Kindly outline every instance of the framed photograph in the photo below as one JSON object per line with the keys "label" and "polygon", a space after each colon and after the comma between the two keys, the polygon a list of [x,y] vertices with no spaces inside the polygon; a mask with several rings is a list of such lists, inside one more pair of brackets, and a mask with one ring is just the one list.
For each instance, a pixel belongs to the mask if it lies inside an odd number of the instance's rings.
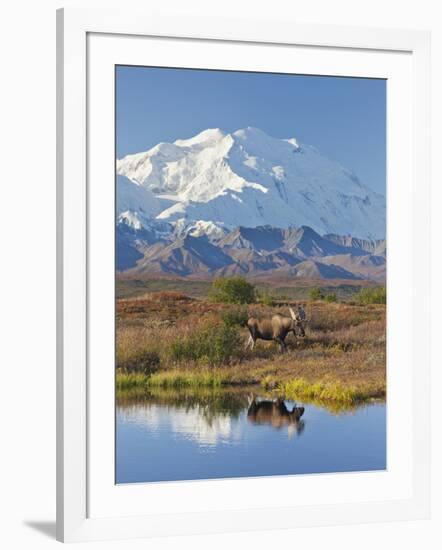
{"label": "framed photograph", "polygon": [[424,32],[301,25],[287,21],[163,18],[144,13],[67,9],[58,11],[58,202],[57,539],[74,541],[236,531],[424,518],[429,514],[429,35]]}

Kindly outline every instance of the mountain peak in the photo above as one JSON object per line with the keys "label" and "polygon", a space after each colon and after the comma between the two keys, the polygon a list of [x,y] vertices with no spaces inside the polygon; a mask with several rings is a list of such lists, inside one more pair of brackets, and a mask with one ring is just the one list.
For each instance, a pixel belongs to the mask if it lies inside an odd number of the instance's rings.
{"label": "mountain peak", "polygon": [[174,144],[183,147],[188,147],[194,145],[207,144],[212,143],[218,141],[222,139],[226,136],[225,132],[219,128],[210,128],[202,131],[193,137],[186,139],[179,139],[174,142]]}
{"label": "mountain peak", "polygon": [[153,194],[162,209],[155,217],[175,225],[182,220],[189,224],[202,220],[229,229],[246,224],[250,227],[269,225],[283,228],[307,226],[320,234],[330,233],[347,234],[373,239],[385,237],[385,198],[366,187],[349,171],[336,162],[321,155],[314,147],[307,145],[300,147],[294,138],[284,139],[272,137],[259,128],[246,127],[229,134],[218,128],[209,128],[188,139],[180,139],[171,144],[163,143],[144,153],[128,156],[117,162],[117,172]]}
{"label": "mountain peak", "polygon": [[271,137],[262,130],[258,128],[250,126],[248,126],[248,127],[236,130],[233,134],[235,136],[243,138],[245,137],[258,136],[263,136],[268,138]]}
{"label": "mountain peak", "polygon": [[246,141],[259,143],[263,143],[267,145],[272,144],[273,147],[275,143],[279,143],[279,147],[286,147],[286,143],[292,146],[296,149],[299,149],[300,147],[297,140],[294,138],[283,139],[277,138],[271,136],[261,129],[254,127],[250,126],[242,129],[239,129],[232,133],[232,137],[235,138]]}

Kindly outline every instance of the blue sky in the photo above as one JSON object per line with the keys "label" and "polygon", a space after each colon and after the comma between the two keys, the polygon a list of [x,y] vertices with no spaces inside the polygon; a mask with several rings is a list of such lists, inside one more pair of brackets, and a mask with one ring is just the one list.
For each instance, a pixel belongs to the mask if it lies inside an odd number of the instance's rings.
{"label": "blue sky", "polygon": [[322,154],[339,162],[356,173],[362,182],[378,192],[385,193],[386,172],[386,80],[365,79],[197,70],[118,66],[116,70],[116,115],[117,157],[146,150],[160,142],[191,137],[204,129],[218,127],[228,132],[249,126],[257,127],[274,137],[284,138],[295,137],[299,142],[314,145]]}

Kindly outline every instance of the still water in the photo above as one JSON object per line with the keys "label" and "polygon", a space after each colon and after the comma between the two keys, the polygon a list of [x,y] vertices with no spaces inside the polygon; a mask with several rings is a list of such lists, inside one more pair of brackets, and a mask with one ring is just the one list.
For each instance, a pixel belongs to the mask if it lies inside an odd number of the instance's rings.
{"label": "still water", "polygon": [[282,400],[255,391],[239,392],[220,390],[193,393],[188,390],[170,391],[165,390],[134,397],[127,396],[117,398],[116,425],[116,483],[123,483],[205,479],[216,478],[378,470],[386,469],[386,403],[376,403],[349,410],[330,410],[318,405]]}

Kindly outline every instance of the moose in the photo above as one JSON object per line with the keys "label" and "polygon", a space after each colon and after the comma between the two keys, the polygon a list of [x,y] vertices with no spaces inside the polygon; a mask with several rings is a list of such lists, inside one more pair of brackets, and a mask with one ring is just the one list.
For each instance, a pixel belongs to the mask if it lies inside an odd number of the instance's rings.
{"label": "moose", "polygon": [[257,319],[253,317],[249,318],[247,322],[247,326],[250,332],[250,336],[246,344],[245,349],[249,347],[253,350],[257,339],[268,340],[275,340],[279,345],[281,353],[286,350],[285,338],[291,331],[296,336],[298,331],[301,337],[305,336],[304,324],[306,320],[303,308],[299,307],[297,315],[290,306],[289,309],[291,317],[284,316],[280,314],[275,314],[269,319]]}
{"label": "moose", "polygon": [[301,418],[305,411],[304,407],[300,407],[294,406],[291,412],[289,411],[283,400],[279,398],[275,401],[265,400],[258,401],[253,396],[249,401],[249,406],[247,414],[249,422],[260,425],[267,424],[277,429],[284,427],[288,428],[290,434],[295,432],[300,435],[304,428],[304,422]]}

